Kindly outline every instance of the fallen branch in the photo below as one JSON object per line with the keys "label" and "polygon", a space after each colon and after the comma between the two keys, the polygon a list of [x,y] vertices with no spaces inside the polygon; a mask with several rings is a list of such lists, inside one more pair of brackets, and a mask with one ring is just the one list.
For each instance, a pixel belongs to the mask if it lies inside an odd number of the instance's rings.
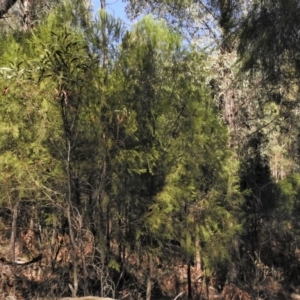
{"label": "fallen branch", "polygon": [[57,299],[60,300],[115,300],[112,298],[103,297],[91,296],[87,296],[83,297],[75,297],[77,298],[68,297]]}
{"label": "fallen branch", "polygon": [[173,299],[176,300],[184,294],[185,294],[185,291],[184,291],[180,293]]}
{"label": "fallen branch", "polygon": [[32,264],[39,261],[44,257],[42,256],[44,255],[40,254],[38,256],[27,262],[10,261],[4,258],[0,258],[0,261],[4,263],[4,264],[13,265],[21,265],[23,266]]}

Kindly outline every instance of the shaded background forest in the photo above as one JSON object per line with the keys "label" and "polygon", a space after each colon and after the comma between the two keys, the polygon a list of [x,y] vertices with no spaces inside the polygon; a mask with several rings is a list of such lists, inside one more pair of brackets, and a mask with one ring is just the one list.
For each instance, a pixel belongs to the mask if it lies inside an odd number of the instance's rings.
{"label": "shaded background forest", "polygon": [[300,299],[300,278],[299,217],[300,206],[299,139],[300,3],[295,0],[236,1],[232,0],[167,1],[127,0],[127,15],[135,23],[130,28],[106,12],[106,1],[100,1],[102,9],[94,16],[88,0],[22,0],[14,1],[0,0],[0,166],[0,272],[1,298],[34,299],[91,295],[124,299],[173,299],[181,292],[181,299]]}

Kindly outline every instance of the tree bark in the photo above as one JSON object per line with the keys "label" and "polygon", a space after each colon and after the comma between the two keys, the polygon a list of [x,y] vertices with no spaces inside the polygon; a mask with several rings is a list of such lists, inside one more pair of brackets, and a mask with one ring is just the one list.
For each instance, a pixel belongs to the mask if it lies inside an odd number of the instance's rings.
{"label": "tree bark", "polygon": [[191,275],[191,263],[189,260],[187,267],[187,271],[188,287],[188,300],[191,300],[193,298],[192,295],[192,290]]}
{"label": "tree bark", "polygon": [[73,286],[70,285],[70,288],[72,292],[72,296],[75,297],[76,297],[78,289],[78,276],[77,271],[78,273],[77,266],[77,262],[76,257],[77,249],[75,241],[74,234],[72,226],[71,208],[71,204],[68,204],[67,212],[67,216],[69,225],[70,241],[71,239],[72,248],[71,255],[72,253],[73,272]]}
{"label": "tree bark", "polygon": [[200,245],[200,241],[199,234],[197,231],[195,241],[195,267],[196,271],[201,272],[202,270],[201,262]]}
{"label": "tree bark", "polygon": [[148,269],[147,280],[146,287],[147,285],[146,294],[146,300],[151,300],[151,295],[152,285],[151,281],[152,269],[152,258],[151,254],[148,254]]}
{"label": "tree bark", "polygon": [[8,11],[16,2],[16,0],[0,0],[0,18],[2,18]]}
{"label": "tree bark", "polygon": [[31,19],[31,1],[27,0],[21,0],[22,7],[23,11],[23,16],[22,20],[23,28],[24,31],[29,31],[31,27],[32,20]]}
{"label": "tree bark", "polygon": [[70,165],[71,147],[71,143],[69,139],[68,137],[67,144],[67,159],[66,163],[67,181],[68,188],[67,197],[68,204],[67,209],[67,216],[69,227],[70,240],[71,242],[72,247],[72,251],[73,275],[73,286],[69,285],[72,292],[72,297],[76,297],[78,289],[78,275],[76,255],[77,253],[77,246],[75,240],[74,231],[72,226],[73,226],[71,211],[72,205],[72,189]]}
{"label": "tree bark", "polygon": [[10,247],[10,254],[12,262],[15,262],[15,249],[16,231],[16,225],[18,213],[18,204],[16,204],[13,208],[12,228],[11,234]]}

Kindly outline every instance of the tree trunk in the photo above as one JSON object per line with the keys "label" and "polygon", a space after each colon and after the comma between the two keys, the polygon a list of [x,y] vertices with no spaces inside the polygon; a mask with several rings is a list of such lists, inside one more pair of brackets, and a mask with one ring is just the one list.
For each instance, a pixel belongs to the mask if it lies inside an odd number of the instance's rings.
{"label": "tree trunk", "polygon": [[22,20],[23,28],[24,31],[29,31],[31,27],[32,20],[31,19],[31,1],[27,0],[21,0],[21,5],[23,12],[23,16]]}
{"label": "tree trunk", "polygon": [[200,245],[200,240],[199,235],[200,234],[196,233],[195,244],[195,267],[196,271],[200,273],[202,270],[201,262]]}
{"label": "tree trunk", "polygon": [[147,280],[146,287],[147,285],[146,294],[146,300],[151,300],[152,283],[151,281],[152,269],[152,257],[149,253],[148,256],[148,269]]}
{"label": "tree trunk", "polygon": [[224,0],[220,0],[220,14],[221,14],[219,23],[221,27],[222,33],[222,37],[220,63],[220,70],[222,70],[221,79],[223,83],[223,88],[221,100],[222,104],[223,102],[224,115],[229,131],[230,136],[229,147],[232,148],[233,144],[235,129],[236,122],[235,117],[236,112],[235,103],[235,92],[233,87],[232,72],[231,68],[227,66],[229,60],[233,67],[232,55],[231,55],[233,48],[232,44],[230,40],[230,36],[232,27],[233,9],[233,5],[232,1]]}
{"label": "tree trunk", "polygon": [[78,277],[77,262],[76,258],[77,250],[77,246],[75,240],[73,228],[72,215],[71,216],[72,198],[72,189],[71,176],[70,165],[71,147],[71,143],[69,139],[67,141],[67,159],[66,163],[67,183],[68,188],[67,195],[67,199],[68,203],[67,210],[67,216],[69,228],[70,239],[72,247],[72,251],[71,256],[72,254],[73,272],[73,286],[69,285],[72,292],[72,297],[76,297],[78,289]]}
{"label": "tree trunk", "polygon": [[106,211],[106,243],[107,251],[109,254],[110,250],[110,243],[111,227],[110,210],[109,206],[108,204]]}
{"label": "tree trunk", "polygon": [[69,225],[69,231],[72,248],[71,254],[72,258],[73,270],[73,286],[70,285],[70,288],[72,292],[72,296],[75,297],[76,297],[78,289],[78,273],[77,266],[76,253],[77,253],[76,249],[77,249],[74,237],[74,234],[72,226],[71,207],[71,206],[72,205],[68,204],[67,212],[67,216]]}
{"label": "tree trunk", "polygon": [[13,207],[12,228],[11,234],[10,247],[10,251],[11,261],[14,262],[15,262],[15,250],[16,232],[16,225],[18,213],[18,203]]}
{"label": "tree trunk", "polygon": [[189,260],[187,267],[187,271],[188,287],[188,300],[192,300],[192,290],[191,275],[191,263]]}

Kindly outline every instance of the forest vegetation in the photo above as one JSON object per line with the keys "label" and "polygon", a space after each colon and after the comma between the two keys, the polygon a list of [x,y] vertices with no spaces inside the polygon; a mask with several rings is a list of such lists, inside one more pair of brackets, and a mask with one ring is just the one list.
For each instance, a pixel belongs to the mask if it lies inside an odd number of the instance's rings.
{"label": "forest vegetation", "polygon": [[0,0],[0,295],[0,299],[72,299],[130,299],[134,300],[203,299],[247,300],[254,299],[300,299],[300,220],[300,96],[299,91],[300,69],[300,3],[296,0],[172,0],[126,0],[126,11],[133,24],[129,26],[108,12],[109,1],[100,0],[100,12],[94,12],[89,0]]}

